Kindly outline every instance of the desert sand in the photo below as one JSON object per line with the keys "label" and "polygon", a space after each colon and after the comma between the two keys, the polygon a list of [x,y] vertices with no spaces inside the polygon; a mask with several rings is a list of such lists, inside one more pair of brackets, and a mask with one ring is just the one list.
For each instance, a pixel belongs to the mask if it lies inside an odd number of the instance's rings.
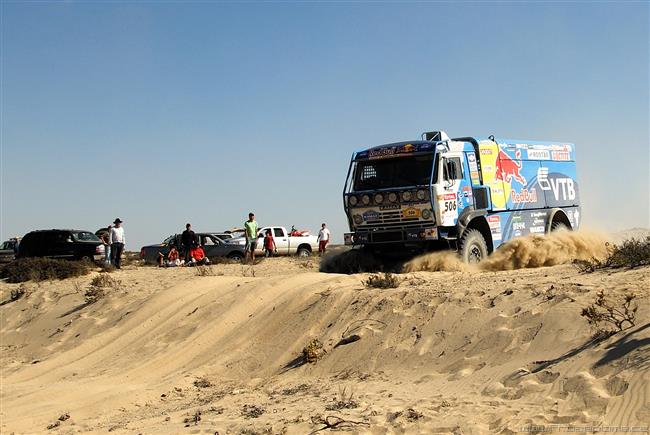
{"label": "desert sand", "polygon": [[[554,240],[550,246],[527,246],[530,260],[522,260],[521,249],[505,253],[484,268],[467,268],[446,256],[416,259],[399,278],[399,288],[375,289],[363,284],[371,273],[343,274],[319,273],[319,259],[271,258],[252,266],[225,264],[210,266],[206,276],[198,276],[197,269],[130,266],[110,274],[117,282],[100,301],[86,305],[83,293],[98,271],[84,277],[52,282],[14,284],[0,283],[0,300],[7,301],[12,289],[24,288],[25,297],[1,306],[1,433],[136,433],[303,434],[341,430],[362,434],[443,433],[466,434],[540,432],[540,427],[568,432],[570,426],[584,432],[620,427],[647,432],[650,420],[650,267],[580,273],[568,257],[589,257],[603,251],[597,237],[588,236],[581,247],[570,241]],[[634,291],[638,308],[635,325],[604,340],[593,340],[594,330],[580,314],[602,288],[613,298]],[[314,362],[306,362],[301,350],[314,338],[323,344],[323,354]],[[570,245],[576,248],[567,255],[559,255]]]}

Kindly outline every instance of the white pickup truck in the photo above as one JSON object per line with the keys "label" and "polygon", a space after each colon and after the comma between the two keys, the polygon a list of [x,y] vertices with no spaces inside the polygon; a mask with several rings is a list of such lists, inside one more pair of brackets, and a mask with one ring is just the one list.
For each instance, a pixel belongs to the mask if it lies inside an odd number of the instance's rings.
{"label": "white pickup truck", "polygon": [[[258,232],[258,239],[256,253],[264,253],[264,247],[263,239],[268,229],[271,230],[277,250],[277,255],[295,255],[303,257],[310,256],[313,251],[318,251],[317,236],[304,234],[297,236],[290,236],[285,227],[271,226],[261,228]],[[226,241],[235,244],[245,245],[245,237],[237,237]]]}

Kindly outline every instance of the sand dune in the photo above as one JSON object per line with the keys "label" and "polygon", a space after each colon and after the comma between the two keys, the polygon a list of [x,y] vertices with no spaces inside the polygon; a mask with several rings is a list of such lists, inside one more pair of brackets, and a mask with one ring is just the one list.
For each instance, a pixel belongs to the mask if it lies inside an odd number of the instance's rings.
{"label": "sand dune", "polygon": [[[134,267],[111,274],[120,283],[96,304],[85,305],[81,292],[94,276],[56,282],[23,284],[28,296],[1,306],[2,362],[2,433],[44,433],[49,425],[59,422],[51,431],[61,433],[310,433],[331,426],[357,433],[516,433],[533,425],[618,426],[648,427],[650,418],[650,268],[581,274],[571,265],[500,271],[411,272],[400,275],[400,287],[386,290],[367,288],[363,283],[369,274],[342,275],[318,273],[318,260],[268,259],[253,267],[227,264],[211,266],[212,276],[197,276],[195,269]],[[635,326],[602,341],[592,341],[593,330],[579,314],[603,287],[613,296],[634,290],[639,308]],[[314,364],[302,359],[302,348],[312,339],[319,339],[326,353]],[[1,283],[2,301],[18,285]]]}

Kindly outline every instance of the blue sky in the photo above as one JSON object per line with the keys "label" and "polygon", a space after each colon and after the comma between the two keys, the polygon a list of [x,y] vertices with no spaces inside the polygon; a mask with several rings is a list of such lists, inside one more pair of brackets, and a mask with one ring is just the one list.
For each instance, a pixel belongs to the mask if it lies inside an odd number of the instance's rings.
{"label": "blue sky", "polygon": [[354,149],[418,137],[422,131],[443,129],[453,136],[495,136],[521,139],[566,141],[576,143],[585,225],[610,230],[649,225],[649,3],[561,3],[399,3],[345,2],[293,3],[69,2],[2,2],[2,99],[2,185],[0,235],[2,239],[40,228],[67,227],[95,230],[119,216],[125,221],[129,250],[161,240],[191,222],[197,230],[220,230],[241,224],[251,209],[260,223],[314,229],[327,221],[339,242],[347,228],[340,198],[350,156]]}

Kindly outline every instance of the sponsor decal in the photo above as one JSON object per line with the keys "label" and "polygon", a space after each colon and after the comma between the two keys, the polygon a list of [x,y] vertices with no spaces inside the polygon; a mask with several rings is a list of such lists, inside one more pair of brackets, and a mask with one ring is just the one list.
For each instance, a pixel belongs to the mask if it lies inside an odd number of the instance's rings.
{"label": "sponsor decal", "polygon": [[480,151],[481,155],[492,155],[492,149],[481,149]]}
{"label": "sponsor decal", "polygon": [[530,232],[532,233],[543,234],[545,231],[545,227],[543,226],[531,226],[530,228]]}
{"label": "sponsor decal", "polygon": [[469,152],[468,154],[467,152],[467,157],[469,162],[471,163],[475,163],[476,162],[476,158],[474,153],[473,152]]}
{"label": "sponsor decal", "polygon": [[502,239],[501,238],[501,233],[500,216],[496,215],[491,215],[493,216],[488,216],[487,221],[493,235],[493,239],[498,240]]}
{"label": "sponsor decal", "polygon": [[443,197],[444,200],[449,200],[456,199],[456,195],[455,193],[452,193],[448,194],[444,194]]}
{"label": "sponsor decal", "polygon": [[549,179],[548,174],[549,169],[545,167],[540,167],[537,173],[538,183],[541,189],[545,191],[552,191],[553,194],[556,201],[559,201],[561,196],[563,200],[574,200],[576,196],[574,181],[573,179],[566,177],[561,177]]}
{"label": "sponsor decal", "polygon": [[463,193],[463,197],[468,198],[473,196],[472,188],[468,186],[464,186],[462,189]]}
{"label": "sponsor decal", "polygon": [[550,158],[550,154],[548,150],[529,149],[527,152],[528,159],[531,160],[549,160]]}
{"label": "sponsor decal", "polygon": [[511,193],[512,203],[535,203],[538,201],[537,197],[537,193],[535,187],[530,190],[525,188],[518,192],[513,189]]}
{"label": "sponsor decal", "polygon": [[391,204],[387,205],[382,205],[378,208],[381,210],[396,210],[400,208],[400,205],[398,204]]}
{"label": "sponsor decal", "polygon": [[390,148],[386,148],[374,149],[369,151],[369,158],[372,159],[382,158],[391,156],[395,154],[395,149],[396,148],[392,147]]}
{"label": "sponsor decal", "polygon": [[367,222],[379,220],[380,216],[379,212],[372,210],[370,210],[365,212],[362,216],[364,221],[368,221]]}
{"label": "sponsor decal", "polygon": [[[522,169],[522,165],[520,161],[519,162],[513,159],[503,151],[499,151],[498,157],[496,161],[496,170],[495,179],[504,181],[508,183],[513,179],[522,185],[526,185],[526,179],[521,175],[520,170]],[[521,154],[519,150],[516,151],[516,159],[520,159]]]}
{"label": "sponsor decal", "polygon": [[425,228],[424,232],[425,234],[425,239],[433,240],[437,240],[438,238],[438,230],[435,226],[434,228]]}
{"label": "sponsor decal", "polygon": [[473,183],[474,184],[478,184],[479,176],[478,170],[472,170],[470,173],[470,178],[472,179]]}
{"label": "sponsor decal", "polygon": [[416,147],[414,145],[410,144],[405,144],[397,149],[396,153],[409,153],[415,151]]}
{"label": "sponsor decal", "polygon": [[512,226],[513,230],[523,230],[527,227],[526,226],[525,222],[513,222]]}
{"label": "sponsor decal", "polygon": [[513,234],[515,236],[513,237],[518,237],[522,235],[523,234],[521,230],[515,230]]}
{"label": "sponsor decal", "polygon": [[402,211],[402,214],[403,218],[417,218],[421,216],[421,210],[414,208],[407,208]]}
{"label": "sponsor decal", "polygon": [[567,151],[552,151],[551,154],[552,160],[559,161],[569,161],[570,159],[570,153]]}

